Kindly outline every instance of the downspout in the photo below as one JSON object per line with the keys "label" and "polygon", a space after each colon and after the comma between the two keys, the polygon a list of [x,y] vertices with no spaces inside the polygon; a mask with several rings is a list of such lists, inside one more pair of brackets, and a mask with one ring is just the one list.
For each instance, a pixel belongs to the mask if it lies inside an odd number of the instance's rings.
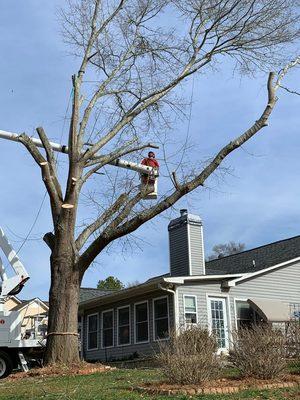
{"label": "downspout", "polygon": [[174,290],[163,286],[162,285],[160,282],[158,285],[158,288],[162,290],[172,294],[173,295],[174,303],[174,327],[176,332],[180,331],[179,330],[180,323],[179,320],[179,311],[178,296],[178,292],[176,287],[174,284],[175,289]]}

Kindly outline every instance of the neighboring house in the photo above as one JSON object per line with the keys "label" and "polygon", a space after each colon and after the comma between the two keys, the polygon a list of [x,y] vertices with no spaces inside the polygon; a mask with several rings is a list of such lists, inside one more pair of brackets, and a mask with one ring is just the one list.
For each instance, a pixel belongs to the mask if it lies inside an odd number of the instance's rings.
{"label": "neighboring house", "polygon": [[43,301],[38,298],[34,298],[29,300],[20,300],[15,296],[11,296],[5,301],[5,306],[8,311],[19,311],[22,316],[22,324],[21,328],[22,336],[25,337],[37,338],[39,337],[44,338],[47,332],[48,314],[49,307],[48,302]]}
{"label": "neighboring house", "polygon": [[254,321],[266,321],[270,323],[283,323],[293,318],[300,318],[300,236],[283,240],[205,263],[202,222],[199,216],[188,214],[186,210],[181,210],[181,216],[171,221],[169,227],[170,272],[164,275],[152,278],[142,284],[126,289],[106,293],[95,289],[82,289],[82,297],[79,308],[82,330],[81,342],[83,359],[104,361],[129,357],[134,355],[147,356],[157,350],[160,341],[168,338],[170,330],[182,328],[197,324],[207,327],[216,334],[220,351],[227,351],[230,344],[230,333],[233,329],[250,324]]}

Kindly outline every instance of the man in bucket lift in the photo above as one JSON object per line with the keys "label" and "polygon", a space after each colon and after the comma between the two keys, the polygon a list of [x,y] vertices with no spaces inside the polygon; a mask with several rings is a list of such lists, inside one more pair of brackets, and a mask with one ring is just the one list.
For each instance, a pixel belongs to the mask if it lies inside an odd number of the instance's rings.
{"label": "man in bucket lift", "polygon": [[[157,160],[155,158],[155,154],[152,150],[148,153],[148,157],[143,159],[141,163],[143,165],[149,166],[154,168],[159,169],[159,164]],[[142,182],[145,184],[154,184],[156,178],[148,174],[142,174]]]}
{"label": "man in bucket lift", "polygon": [[[142,188],[144,189],[148,188],[147,192],[152,189],[152,193],[148,193],[146,194],[146,198],[151,199],[156,199],[157,197],[157,177],[151,174],[141,174],[141,178]],[[155,158],[155,154],[152,150],[148,153],[148,157],[143,159],[141,163],[143,165],[147,166],[152,167],[157,170],[159,169],[159,164],[157,160]]]}

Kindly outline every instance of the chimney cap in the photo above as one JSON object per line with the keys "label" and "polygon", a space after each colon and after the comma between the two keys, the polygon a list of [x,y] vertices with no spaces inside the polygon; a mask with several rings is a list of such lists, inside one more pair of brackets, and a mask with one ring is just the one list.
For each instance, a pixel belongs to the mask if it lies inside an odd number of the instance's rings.
{"label": "chimney cap", "polygon": [[187,224],[198,225],[202,225],[202,221],[199,215],[189,214],[187,209],[181,209],[180,211],[180,215],[179,217],[174,219],[169,222],[168,229],[169,231],[175,228],[177,228],[183,225]]}

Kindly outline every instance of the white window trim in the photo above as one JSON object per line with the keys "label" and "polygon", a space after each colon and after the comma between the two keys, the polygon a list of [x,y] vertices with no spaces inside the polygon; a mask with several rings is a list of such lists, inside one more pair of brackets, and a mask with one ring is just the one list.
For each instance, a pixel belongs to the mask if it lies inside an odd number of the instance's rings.
{"label": "white window trim", "polygon": [[[156,342],[167,340],[169,339],[170,335],[170,323],[169,304],[169,297],[167,296],[159,296],[161,297],[153,298],[152,301],[152,305],[153,323],[153,341]],[[168,325],[168,336],[165,338],[160,338],[156,339],[155,336],[155,310],[154,305],[155,301],[160,299],[164,299],[165,297],[167,300],[167,307]]]}
{"label": "white window trim", "polygon": [[[230,297],[229,295],[225,295],[218,293],[206,293],[207,317],[208,315],[208,327],[211,334],[212,330],[211,329],[212,325],[210,307],[210,302],[209,302],[211,298],[218,298],[225,299],[225,304],[227,323],[228,335],[227,339],[228,343],[228,348],[227,346],[226,350],[229,350],[230,346],[230,344],[232,341],[232,326],[231,322],[230,303]],[[223,349],[219,349],[218,352],[225,350]]]}
{"label": "white window trim", "polygon": [[[98,349],[99,331],[99,320],[98,313],[94,313],[92,314],[88,314],[87,317],[87,351],[97,350]],[[96,333],[97,337],[97,342],[96,340],[97,346],[93,348],[91,348],[89,346],[89,318],[93,316],[97,316],[97,329]]]}
{"label": "white window trim", "polygon": [[247,302],[247,298],[234,298],[234,325],[236,330],[238,329],[237,322],[237,311],[236,302],[239,301]]}
{"label": "white window trim", "polygon": [[[197,296],[195,295],[183,294],[183,298],[184,312],[184,324],[186,328],[189,325],[198,325],[198,313]],[[186,322],[185,313],[186,315],[185,306],[185,298],[187,297],[191,297],[195,298],[195,302],[196,312],[195,310],[196,318],[196,323],[188,323]]]}
{"label": "white window trim", "polygon": [[[108,309],[101,312],[101,349],[107,349],[115,347],[115,332],[114,319],[115,321],[114,313],[114,309]],[[103,346],[103,314],[108,312],[112,312],[112,318],[113,326],[112,324],[113,334],[113,345],[111,346]]]}
{"label": "white window trim", "polygon": [[[147,300],[143,300],[145,301],[142,301],[134,303],[134,344],[140,344],[149,343],[150,339],[150,334],[149,311],[149,301]],[[147,320],[148,336],[148,340],[144,341],[137,341],[136,334],[136,305],[144,304],[146,303],[147,305]]]}
{"label": "white window trim", "polygon": [[[131,309],[130,305],[125,305],[127,306],[122,306],[117,308],[117,347],[131,346]],[[119,311],[120,309],[124,309],[127,308],[129,309],[129,343],[123,344],[119,344]]]}

